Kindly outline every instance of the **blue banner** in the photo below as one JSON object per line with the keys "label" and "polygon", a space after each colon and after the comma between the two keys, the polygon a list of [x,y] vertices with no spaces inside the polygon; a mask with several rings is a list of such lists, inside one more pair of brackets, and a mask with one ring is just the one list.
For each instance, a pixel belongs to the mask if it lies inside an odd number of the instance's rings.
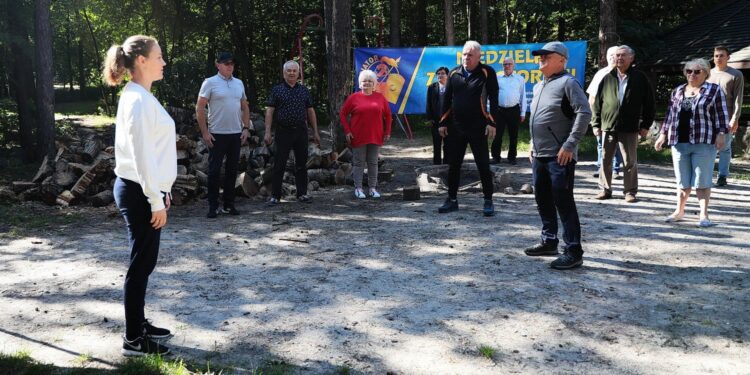
{"label": "blue banner", "polygon": [[[359,90],[357,80],[359,72],[366,69],[374,71],[378,78],[377,91],[382,93],[390,103],[393,113],[406,114],[425,114],[427,89],[436,79],[435,72],[441,66],[447,66],[449,70],[461,64],[462,46],[445,47],[403,48],[356,48],[354,52],[355,91]],[[538,57],[532,56],[531,51],[541,48],[545,43],[528,44],[482,45],[481,62],[493,67],[499,74],[503,74],[502,61],[507,57],[512,57],[515,62],[515,72],[525,78],[526,84],[527,103],[531,103],[532,87],[543,78],[538,68]],[[569,52],[567,70],[584,86],[587,41],[582,41],[564,42]]]}

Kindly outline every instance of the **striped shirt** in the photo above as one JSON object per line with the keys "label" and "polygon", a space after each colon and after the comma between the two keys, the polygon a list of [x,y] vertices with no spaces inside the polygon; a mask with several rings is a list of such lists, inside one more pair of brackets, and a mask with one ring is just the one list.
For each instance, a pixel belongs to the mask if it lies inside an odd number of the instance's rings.
{"label": "striped shirt", "polygon": [[[692,115],[690,122],[689,144],[714,144],[717,133],[726,133],[728,129],[728,115],[725,97],[719,86],[712,83],[704,82],[697,97],[692,106]],[[678,129],[681,106],[687,84],[682,84],[672,91],[666,117],[661,128],[661,133],[667,135],[668,145],[672,146],[678,143]]]}

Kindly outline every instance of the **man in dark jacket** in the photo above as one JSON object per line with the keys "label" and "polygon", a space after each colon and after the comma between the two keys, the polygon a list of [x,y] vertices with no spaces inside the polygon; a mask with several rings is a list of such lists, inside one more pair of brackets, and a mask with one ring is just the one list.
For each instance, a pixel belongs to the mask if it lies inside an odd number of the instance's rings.
{"label": "man in dark jacket", "polygon": [[[494,216],[494,206],[492,200],[494,189],[494,181],[489,165],[489,155],[488,140],[495,137],[495,122],[490,113],[496,113],[498,105],[498,84],[495,70],[480,62],[481,45],[475,41],[466,41],[462,53],[462,64],[451,71],[448,78],[439,129],[440,135],[445,138],[447,151],[449,157],[448,190],[448,197],[443,205],[438,209],[438,213],[446,213],[458,210],[457,193],[460,180],[460,173],[467,145],[470,145],[480,176],[484,198],[483,216]],[[488,104],[491,109],[487,111]]]}
{"label": "man in dark jacket", "polygon": [[441,111],[447,81],[449,72],[447,67],[441,67],[436,70],[437,81],[428,87],[427,98],[427,106],[426,111],[427,117],[431,123],[432,136],[433,142],[433,164],[438,165],[443,163],[443,161],[447,162],[444,151],[444,144],[443,139],[439,133],[439,123],[442,112]]}
{"label": "man in dark jacket", "polygon": [[631,203],[635,202],[638,189],[637,158],[637,147],[639,136],[646,136],[655,116],[654,90],[644,73],[633,68],[634,52],[629,46],[621,45],[615,53],[615,68],[603,78],[598,89],[592,110],[592,127],[596,136],[602,135],[603,142],[603,159],[600,167],[599,180],[601,190],[596,199],[609,199],[612,195],[612,159],[615,153],[615,148],[618,146],[623,156],[624,192],[626,202]]}

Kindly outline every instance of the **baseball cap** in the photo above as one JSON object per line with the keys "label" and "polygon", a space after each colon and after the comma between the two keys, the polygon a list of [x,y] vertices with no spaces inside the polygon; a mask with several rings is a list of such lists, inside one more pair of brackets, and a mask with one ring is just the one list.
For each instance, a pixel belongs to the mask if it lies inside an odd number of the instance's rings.
{"label": "baseball cap", "polygon": [[216,61],[219,63],[225,63],[229,61],[230,61],[234,62],[234,58],[231,52],[220,52],[218,53],[217,54]]}
{"label": "baseball cap", "polygon": [[536,56],[545,55],[553,53],[556,53],[568,59],[568,50],[563,43],[557,41],[553,41],[555,42],[550,42],[545,44],[541,49],[532,51],[532,55]]}

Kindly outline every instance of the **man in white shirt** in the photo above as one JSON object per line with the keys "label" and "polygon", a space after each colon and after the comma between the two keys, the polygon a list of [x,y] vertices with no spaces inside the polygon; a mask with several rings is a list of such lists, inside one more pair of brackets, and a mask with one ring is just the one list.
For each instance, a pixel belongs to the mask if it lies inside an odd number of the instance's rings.
{"label": "man in white shirt", "polygon": [[[247,99],[242,81],[232,76],[234,70],[235,60],[230,52],[219,52],[216,59],[217,75],[205,79],[201,87],[196,107],[196,115],[203,139],[209,149],[208,192],[209,209],[207,218],[215,218],[219,212],[235,215],[240,215],[234,204],[235,186],[241,144],[245,143],[250,132],[250,113]],[[221,167],[226,156],[226,161],[223,185],[223,210],[219,209],[218,203]],[[208,117],[205,113],[208,106]]]}
{"label": "man in white shirt", "polygon": [[[606,51],[607,66],[597,71],[593,77],[586,91],[588,95],[589,104],[592,106],[602,79],[605,76],[615,67],[615,55],[619,46],[612,46]],[[597,152],[596,171],[592,177],[598,178],[603,155],[602,148],[602,135],[596,136],[597,142]],[[613,168],[615,173],[615,179],[621,179],[621,166],[623,163],[623,158],[619,148],[616,150],[613,164]]]}
{"label": "man in white shirt", "polygon": [[509,145],[507,157],[508,164],[516,165],[518,133],[519,126],[525,120],[525,116],[527,112],[527,103],[525,95],[525,81],[523,77],[514,72],[515,65],[513,59],[509,57],[503,60],[503,74],[497,76],[499,88],[498,100],[499,104],[498,113],[494,115],[497,123],[497,132],[491,146],[490,152],[492,160],[490,164],[499,164],[501,157],[502,138],[505,129],[507,128],[509,136]]}
{"label": "man in white shirt", "polygon": [[727,103],[727,110],[730,116],[729,125],[730,129],[725,135],[724,147],[719,151],[718,178],[716,186],[726,186],[731,157],[731,145],[739,124],[739,120],[742,111],[744,82],[744,77],[742,73],[728,65],[729,58],[730,54],[727,48],[723,46],[717,46],[714,50],[713,60],[716,66],[711,70],[707,82],[718,84],[725,95]]}

